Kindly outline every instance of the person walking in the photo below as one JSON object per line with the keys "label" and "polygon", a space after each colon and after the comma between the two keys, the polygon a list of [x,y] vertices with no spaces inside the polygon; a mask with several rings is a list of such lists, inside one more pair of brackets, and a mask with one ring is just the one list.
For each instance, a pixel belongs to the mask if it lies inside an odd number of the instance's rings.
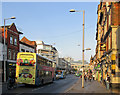
{"label": "person walking", "polygon": [[84,77],[86,83],[87,80],[87,75],[85,73]]}
{"label": "person walking", "polygon": [[93,80],[95,80],[95,74],[93,74]]}

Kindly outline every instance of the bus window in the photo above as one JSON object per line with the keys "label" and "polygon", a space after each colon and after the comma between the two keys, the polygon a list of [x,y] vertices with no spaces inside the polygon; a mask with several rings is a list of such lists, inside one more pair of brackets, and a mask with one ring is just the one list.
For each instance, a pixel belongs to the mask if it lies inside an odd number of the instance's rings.
{"label": "bus window", "polygon": [[44,76],[46,76],[46,71],[44,71]]}
{"label": "bus window", "polygon": [[40,77],[44,76],[44,72],[42,71],[40,71]]}
{"label": "bus window", "polygon": [[42,65],[45,65],[45,60],[43,58],[42,63]]}
{"label": "bus window", "polygon": [[50,64],[48,60],[47,62],[47,66],[51,65]]}
{"label": "bus window", "polygon": [[41,65],[43,65],[43,59],[41,59]]}
{"label": "bus window", "polygon": [[47,67],[48,62],[49,61],[45,60],[45,64]]}
{"label": "bus window", "polygon": [[52,62],[50,60],[50,67],[52,67]]}
{"label": "bus window", "polygon": [[49,76],[52,76],[52,72],[50,70],[49,72]]}

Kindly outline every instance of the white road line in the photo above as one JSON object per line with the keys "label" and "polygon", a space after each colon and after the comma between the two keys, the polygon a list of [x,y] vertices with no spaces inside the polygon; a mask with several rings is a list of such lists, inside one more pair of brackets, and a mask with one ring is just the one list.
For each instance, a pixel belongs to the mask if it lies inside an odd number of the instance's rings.
{"label": "white road line", "polygon": [[42,87],[40,88],[34,89],[31,91],[35,91],[41,89]]}
{"label": "white road line", "polygon": [[17,95],[24,94],[22,93],[17,93],[19,94],[15,94]]}

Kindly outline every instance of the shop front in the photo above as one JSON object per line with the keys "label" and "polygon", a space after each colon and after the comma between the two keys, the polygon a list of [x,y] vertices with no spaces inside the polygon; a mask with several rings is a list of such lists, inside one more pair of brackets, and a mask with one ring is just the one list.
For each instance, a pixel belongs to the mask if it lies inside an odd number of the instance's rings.
{"label": "shop front", "polygon": [[15,78],[16,74],[16,61],[7,61],[7,66],[6,73],[7,71],[6,78],[7,80],[8,78],[8,77],[13,75]]}

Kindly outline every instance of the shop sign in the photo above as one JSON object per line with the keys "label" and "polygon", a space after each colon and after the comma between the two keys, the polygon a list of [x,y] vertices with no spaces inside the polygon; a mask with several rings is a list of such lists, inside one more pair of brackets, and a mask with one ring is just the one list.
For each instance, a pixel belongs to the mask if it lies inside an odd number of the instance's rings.
{"label": "shop sign", "polygon": [[111,60],[116,60],[116,56],[117,55],[113,54],[112,53]]}
{"label": "shop sign", "polygon": [[106,44],[104,43],[100,43],[100,51],[105,51],[106,49]]}
{"label": "shop sign", "polygon": [[97,67],[98,67],[99,69],[100,65],[99,63]]}
{"label": "shop sign", "polygon": [[115,64],[113,64],[111,65],[113,70],[115,70]]}
{"label": "shop sign", "polygon": [[16,64],[10,63],[9,62],[9,66],[16,66]]}

